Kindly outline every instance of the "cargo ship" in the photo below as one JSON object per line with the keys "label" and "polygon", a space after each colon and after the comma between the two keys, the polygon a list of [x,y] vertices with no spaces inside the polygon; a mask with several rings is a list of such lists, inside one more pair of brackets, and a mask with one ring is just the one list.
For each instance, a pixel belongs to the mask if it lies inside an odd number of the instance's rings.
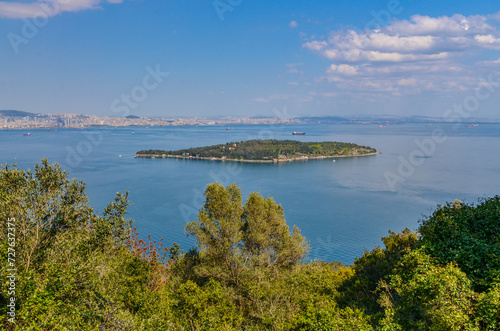
{"label": "cargo ship", "polygon": [[306,133],[304,132],[295,132],[295,131],[291,134],[296,135],[306,135]]}

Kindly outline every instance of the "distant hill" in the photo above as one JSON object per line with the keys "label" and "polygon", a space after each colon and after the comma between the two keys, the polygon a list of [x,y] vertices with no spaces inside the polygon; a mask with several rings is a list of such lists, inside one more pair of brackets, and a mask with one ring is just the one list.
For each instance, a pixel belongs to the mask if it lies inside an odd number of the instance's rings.
{"label": "distant hill", "polygon": [[129,115],[125,117],[128,119],[139,119],[140,117],[133,115]]}
{"label": "distant hill", "polygon": [[40,114],[31,113],[23,111],[13,110],[0,110],[0,114],[1,116],[12,117],[20,117],[33,116],[37,116]]}

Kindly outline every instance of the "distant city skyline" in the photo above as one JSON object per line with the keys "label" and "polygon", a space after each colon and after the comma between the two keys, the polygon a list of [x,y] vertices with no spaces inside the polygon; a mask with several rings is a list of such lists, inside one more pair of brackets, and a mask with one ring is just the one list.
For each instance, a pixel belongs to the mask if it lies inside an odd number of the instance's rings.
{"label": "distant city skyline", "polygon": [[111,117],[133,115],[144,117],[210,117],[223,116],[246,117],[258,116],[275,117],[276,109],[288,116],[344,116],[384,114],[402,116],[416,115],[449,118],[499,118],[500,86],[500,8],[495,1],[432,1],[390,0],[380,1],[342,0],[333,2],[292,0],[283,2],[229,0],[168,2],[159,0],[134,1],[130,0],[9,0],[0,2],[0,109],[11,109],[43,114],[74,113]]}

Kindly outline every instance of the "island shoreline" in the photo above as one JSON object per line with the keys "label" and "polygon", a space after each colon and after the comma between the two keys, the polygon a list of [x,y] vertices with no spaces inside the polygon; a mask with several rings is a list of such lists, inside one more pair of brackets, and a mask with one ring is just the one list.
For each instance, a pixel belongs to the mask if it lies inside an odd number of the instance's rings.
{"label": "island shoreline", "polygon": [[142,154],[136,153],[134,158],[148,158],[153,159],[160,158],[158,159],[171,158],[181,159],[202,160],[228,162],[256,163],[273,163],[286,162],[301,161],[316,160],[327,159],[360,157],[369,156],[373,156],[383,154],[379,151],[378,151],[374,153],[358,154],[345,155],[323,156],[305,156],[290,158],[283,158],[268,160],[255,160],[233,159],[222,158],[208,157],[202,157],[182,155],[158,154]]}

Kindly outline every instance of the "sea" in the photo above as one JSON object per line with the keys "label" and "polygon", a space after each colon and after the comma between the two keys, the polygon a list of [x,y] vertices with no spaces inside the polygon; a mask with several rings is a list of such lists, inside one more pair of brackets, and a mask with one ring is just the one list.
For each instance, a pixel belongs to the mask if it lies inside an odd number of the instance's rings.
{"label": "sea", "polygon": [[[364,253],[382,245],[381,237],[388,235],[389,229],[397,233],[405,228],[414,229],[439,206],[458,199],[470,203],[477,203],[482,199],[500,194],[500,124],[481,124],[476,127],[467,127],[463,124],[420,124],[376,125],[321,124],[291,125],[274,124],[268,125],[197,126],[173,127],[139,127],[63,129],[0,130],[0,164],[17,164],[18,168],[29,169],[46,157],[50,163],[57,163],[73,177],[85,182],[90,203],[98,213],[102,213],[109,202],[113,201],[117,192],[127,192],[133,204],[129,207],[128,214],[143,239],[150,235],[154,241],[163,238],[166,244],[177,242],[185,252],[195,245],[195,238],[187,236],[184,229],[186,223],[197,219],[198,212],[203,203],[203,193],[206,185],[215,181],[226,184],[237,183],[245,200],[249,193],[256,191],[266,198],[271,197],[284,208],[287,225],[299,227],[311,247],[307,260],[339,261],[348,265]],[[292,139],[306,142],[327,141],[350,142],[375,148],[382,153],[374,156],[288,162],[273,164],[260,164],[197,160],[155,159],[134,158],[136,151],[147,149],[171,150],[240,141],[250,139]],[[293,131],[306,132],[305,136],[292,136]]]}

